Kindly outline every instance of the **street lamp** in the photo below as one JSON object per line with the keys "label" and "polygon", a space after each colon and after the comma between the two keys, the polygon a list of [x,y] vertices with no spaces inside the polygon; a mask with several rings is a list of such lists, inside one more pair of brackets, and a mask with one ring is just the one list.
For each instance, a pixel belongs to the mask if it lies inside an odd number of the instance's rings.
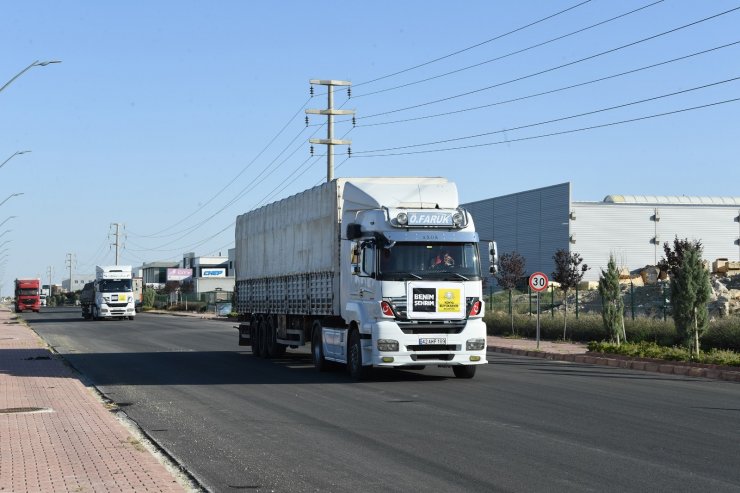
{"label": "street lamp", "polygon": [[0,247],[4,246],[6,244],[11,242],[13,240],[7,240],[2,243],[0,243]]}
{"label": "street lamp", "polygon": [[9,161],[14,157],[17,155],[19,155],[31,152],[30,150],[25,150],[23,151],[17,151],[0,164],[0,168],[1,168]]}
{"label": "street lamp", "polygon": [[16,216],[9,216],[9,217],[5,219],[1,224],[0,222],[0,226],[1,226],[7,222],[9,220],[18,217]]}
{"label": "street lamp", "polygon": [[37,60],[24,69],[16,75],[0,88],[0,93],[13,82],[31,68],[35,66],[45,66],[51,64],[57,63],[61,63],[61,61],[55,60],[45,61],[41,61]]}
{"label": "street lamp", "polygon": [[12,231],[10,229],[6,229],[3,233],[0,234],[0,237],[4,236],[7,233]]}
{"label": "street lamp", "polygon": [[1,202],[0,201],[0,206],[1,206],[11,198],[17,196],[23,195],[24,193],[20,192],[22,193],[16,193],[9,195],[6,199]]}

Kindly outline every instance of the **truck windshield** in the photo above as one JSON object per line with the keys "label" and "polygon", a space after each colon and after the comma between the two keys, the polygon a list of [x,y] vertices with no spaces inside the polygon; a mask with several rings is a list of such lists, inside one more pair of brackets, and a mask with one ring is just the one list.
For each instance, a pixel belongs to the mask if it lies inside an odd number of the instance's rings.
{"label": "truck windshield", "polygon": [[436,243],[398,242],[389,248],[383,248],[379,250],[378,279],[387,280],[432,279],[448,278],[463,279],[480,279],[480,264],[477,243]]}
{"label": "truck windshield", "polygon": [[126,279],[124,280],[103,280],[98,283],[98,288],[100,292],[132,292],[132,284],[130,279]]}
{"label": "truck windshield", "polygon": [[19,289],[17,293],[18,295],[23,296],[34,296],[38,295],[38,290],[36,289]]}

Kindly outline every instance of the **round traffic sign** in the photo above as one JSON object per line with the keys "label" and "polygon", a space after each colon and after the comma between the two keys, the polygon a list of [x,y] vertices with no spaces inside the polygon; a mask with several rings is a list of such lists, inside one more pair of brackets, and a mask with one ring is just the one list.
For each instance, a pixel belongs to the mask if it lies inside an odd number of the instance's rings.
{"label": "round traffic sign", "polygon": [[532,290],[536,292],[544,291],[548,288],[549,284],[549,280],[546,274],[539,272],[535,272],[530,276],[529,281],[529,285]]}

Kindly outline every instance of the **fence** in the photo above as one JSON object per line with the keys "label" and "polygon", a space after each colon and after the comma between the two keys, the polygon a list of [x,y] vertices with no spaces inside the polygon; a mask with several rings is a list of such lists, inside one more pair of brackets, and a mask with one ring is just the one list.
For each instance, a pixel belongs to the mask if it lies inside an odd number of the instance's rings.
{"label": "fence", "polygon": [[[655,285],[645,286],[623,285],[622,298],[624,305],[624,317],[634,319],[638,317],[661,318],[665,320],[670,317],[670,287],[665,283],[659,283]],[[491,311],[503,311],[510,314],[514,313],[535,315],[537,308],[537,294],[528,290],[524,292],[515,290],[512,292],[504,290],[495,291],[493,287],[489,287],[488,300],[488,306]],[[603,308],[602,300],[597,290],[574,289],[568,292],[567,303],[568,312],[577,318],[581,314],[585,313],[601,315]],[[547,291],[540,293],[540,310],[542,317],[549,313],[553,318],[557,312],[562,312],[565,308],[565,299],[561,290],[551,286]]]}
{"label": "fence", "polygon": [[159,294],[155,295],[153,304],[154,308],[165,309],[174,309],[188,311],[212,312],[221,314],[231,312],[232,291],[217,291],[197,293],[186,293],[175,291],[169,293]]}

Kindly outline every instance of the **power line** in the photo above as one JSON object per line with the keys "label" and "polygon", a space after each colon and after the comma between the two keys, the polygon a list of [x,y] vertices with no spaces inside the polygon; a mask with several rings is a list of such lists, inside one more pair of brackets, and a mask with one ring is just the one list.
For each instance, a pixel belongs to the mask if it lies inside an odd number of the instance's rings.
{"label": "power line", "polygon": [[732,78],[670,93],[639,100],[591,111],[539,122],[501,130],[487,132],[466,136],[447,139],[424,143],[401,146],[388,148],[364,151],[354,151],[357,155],[421,147],[435,145],[482,137],[510,131],[514,131],[548,124],[600,113],[657,100],[728,83],[740,80],[740,77]]}
{"label": "power line", "polygon": [[[212,202],[217,197],[236,181],[240,176],[250,168],[275,141],[295,119],[296,117],[306,106],[312,98],[308,98],[302,105],[290,118],[283,126],[280,130],[262,149],[236,176],[210,198],[206,203],[199,207],[199,209],[170,226],[155,233],[147,235],[135,235],[143,238],[156,237],[169,230],[183,223]],[[298,138],[305,130],[304,128],[288,145],[289,147],[294,140]]]}
{"label": "power line", "polygon": [[395,124],[440,117],[482,109],[524,100],[567,90],[616,78],[665,65],[740,44],[740,40],[730,43],[694,53],[634,69],[595,79],[529,95],[477,106],[462,109],[411,118],[381,122],[366,124],[357,124],[356,127],[366,127]]}
{"label": "power line", "polygon": [[365,119],[409,110],[444,102],[485,91],[544,74],[580,63],[649,41],[696,25],[735,11],[740,10],[739,6],[720,13],[648,37],[614,48],[570,62],[502,82],[481,88],[451,96],[418,104],[378,113],[365,116]]}
{"label": "power line", "polygon": [[438,149],[414,151],[409,151],[397,153],[362,155],[356,157],[361,158],[382,157],[442,152],[490,146],[537,139],[562,135],[586,131],[640,121],[672,115],[740,101],[740,97],[697,106],[630,119],[574,129],[533,136],[479,144]]}
{"label": "power line", "polygon": [[471,65],[466,66],[455,70],[422,79],[367,93],[352,96],[358,98],[374,95],[407,87],[434,80],[455,74],[497,61],[538,48],[583,32],[622,18],[656,5],[663,2],[665,0],[658,0],[654,2],[630,11],[610,18],[588,26],[548,40],[493,58]]}
{"label": "power line", "polygon": [[489,39],[451,53],[416,65],[411,67],[353,85],[356,87],[369,84],[392,77],[423,67],[468,51],[500,39],[551,19],[591,2],[587,0],[567,8],[522,26]]}

